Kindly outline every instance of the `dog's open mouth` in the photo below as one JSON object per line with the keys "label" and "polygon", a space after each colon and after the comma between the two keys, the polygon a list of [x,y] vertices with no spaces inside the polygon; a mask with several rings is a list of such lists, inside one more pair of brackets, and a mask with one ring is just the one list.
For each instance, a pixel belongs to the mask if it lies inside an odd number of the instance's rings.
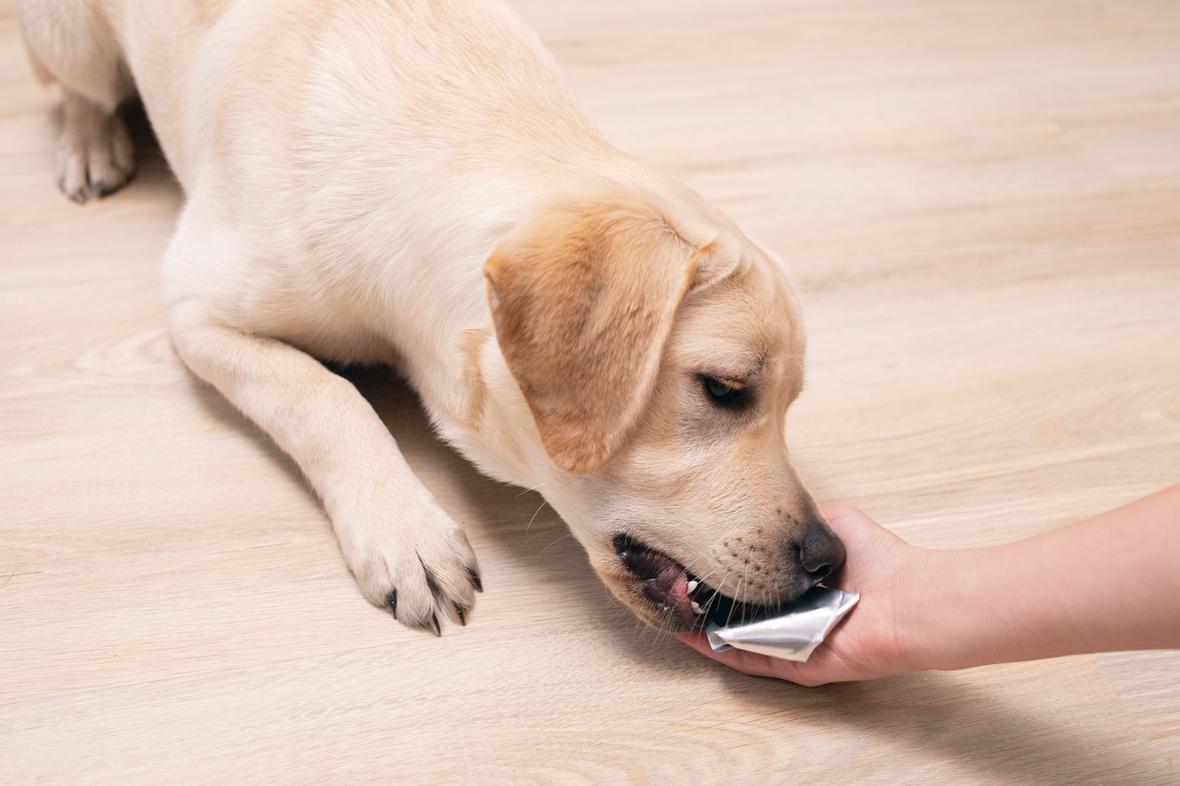
{"label": "dog's open mouth", "polygon": [[704,626],[710,622],[720,625],[750,621],[775,614],[781,607],[752,604],[736,600],[719,592],[696,577],[681,564],[666,554],[624,534],[618,534],[613,540],[614,549],[627,570],[639,580],[643,597],[680,627],[691,629]]}

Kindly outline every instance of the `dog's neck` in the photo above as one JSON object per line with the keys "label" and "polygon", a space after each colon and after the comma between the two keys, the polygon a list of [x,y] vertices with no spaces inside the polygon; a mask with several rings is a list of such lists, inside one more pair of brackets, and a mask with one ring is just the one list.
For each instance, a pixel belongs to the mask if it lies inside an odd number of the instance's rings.
{"label": "dog's neck", "polygon": [[549,481],[554,470],[546,457],[526,402],[509,370],[490,325],[466,332],[462,337],[460,351],[463,357],[463,375],[462,379],[464,410],[461,422],[445,425],[440,420],[439,425],[444,437],[489,475],[499,480],[528,488],[535,487]]}

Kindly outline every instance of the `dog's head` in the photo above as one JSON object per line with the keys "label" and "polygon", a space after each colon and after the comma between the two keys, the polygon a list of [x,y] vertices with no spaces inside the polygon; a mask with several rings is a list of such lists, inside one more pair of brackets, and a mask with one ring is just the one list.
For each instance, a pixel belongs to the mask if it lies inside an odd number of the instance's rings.
{"label": "dog's head", "polygon": [[695,195],[678,189],[670,197],[616,184],[599,184],[547,200],[501,242],[485,266],[496,336],[505,363],[531,413],[549,471],[541,491],[570,526],[609,589],[648,623],[677,631],[746,614],[752,607],[793,601],[842,565],[844,551],[790,465],[785,439],[785,413],[802,388],[804,339],[796,302],[781,264]]}

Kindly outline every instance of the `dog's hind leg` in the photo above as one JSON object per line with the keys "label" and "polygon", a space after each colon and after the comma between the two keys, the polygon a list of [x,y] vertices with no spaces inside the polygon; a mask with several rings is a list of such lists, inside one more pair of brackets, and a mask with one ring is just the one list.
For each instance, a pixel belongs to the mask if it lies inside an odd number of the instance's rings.
{"label": "dog's hind leg", "polygon": [[188,205],[164,264],[171,296],[170,323],[173,342],[181,358],[195,374],[211,384],[293,458],[318,493],[332,521],[340,548],[363,594],[372,604],[386,609],[407,626],[440,632],[440,620],[449,616],[464,624],[480,582],[475,556],[463,532],[415,476],[380,418],[353,385],[295,347],[274,339],[251,334],[228,325],[223,311],[215,316],[200,296],[185,296],[177,290],[186,270],[232,269],[225,246],[233,244],[215,227],[196,227],[185,218],[192,210]]}
{"label": "dog's hind leg", "polygon": [[111,193],[129,180],[134,170],[134,154],[132,142],[122,119],[116,114],[107,112],[93,102],[65,88],[63,94],[63,126],[57,152],[56,166],[59,188],[71,199],[79,203]]}
{"label": "dog's hind leg", "polygon": [[61,85],[63,98],[62,129],[57,151],[56,166],[59,187],[72,200],[80,202],[109,193],[127,182],[134,170],[134,154],[131,139],[117,111],[119,104],[133,93],[134,86],[123,61],[117,40],[99,4],[88,0],[20,0],[16,5],[17,16],[34,71],[43,82],[57,81]]}

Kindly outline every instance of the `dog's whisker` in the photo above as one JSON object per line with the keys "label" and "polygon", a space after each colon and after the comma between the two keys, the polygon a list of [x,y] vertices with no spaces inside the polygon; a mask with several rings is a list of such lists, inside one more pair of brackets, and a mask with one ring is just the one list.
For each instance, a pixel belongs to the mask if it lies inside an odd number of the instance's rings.
{"label": "dog's whisker", "polygon": [[524,496],[524,495],[538,490],[549,481],[542,481],[542,482],[530,488],[526,488],[516,495],[516,497]]}
{"label": "dog's whisker", "polygon": [[542,503],[536,510],[526,526],[526,532],[530,529],[532,524],[535,520],[537,516],[540,512],[548,503],[546,500],[542,499]]}
{"label": "dog's whisker", "polygon": [[[719,590],[714,589],[714,593],[706,601],[700,613],[698,614],[696,627],[700,627],[702,629],[707,625],[709,612]],[[702,576],[696,578],[700,584],[710,587],[708,579],[717,574],[717,569],[715,568]]]}
{"label": "dog's whisker", "polygon": [[717,573],[717,569],[715,568],[707,573],[701,576],[696,577],[701,583],[708,584],[708,579]]}
{"label": "dog's whisker", "polygon": [[733,602],[726,617],[725,625],[727,626],[731,623],[734,611],[735,611],[739,602],[736,597],[740,595],[741,587],[743,579],[739,579],[738,583],[735,589],[735,592],[732,598]]}
{"label": "dog's whisker", "polygon": [[[752,544],[747,547],[747,552],[745,560],[745,566],[742,579],[742,584],[745,584],[749,574],[750,564],[750,556],[752,553]],[[746,622],[746,616],[749,604],[743,602],[741,611],[742,623]],[[737,601],[736,596],[734,601]]]}
{"label": "dog's whisker", "polygon": [[[737,607],[737,601],[735,596],[732,603],[729,604],[729,612],[726,616],[726,627],[728,627],[729,623],[733,621],[734,615],[734,611]],[[737,591],[741,591],[741,580],[740,577],[737,581]],[[736,596],[737,592],[735,590],[734,595]]]}
{"label": "dog's whisker", "polygon": [[722,590],[732,571],[727,570],[718,586],[714,588],[714,592],[710,597],[706,608],[706,612],[703,616],[707,619],[712,611],[714,605],[722,595]]}
{"label": "dog's whisker", "polygon": [[553,546],[562,541],[573,536],[569,532],[561,534],[537,553],[543,554]]}

